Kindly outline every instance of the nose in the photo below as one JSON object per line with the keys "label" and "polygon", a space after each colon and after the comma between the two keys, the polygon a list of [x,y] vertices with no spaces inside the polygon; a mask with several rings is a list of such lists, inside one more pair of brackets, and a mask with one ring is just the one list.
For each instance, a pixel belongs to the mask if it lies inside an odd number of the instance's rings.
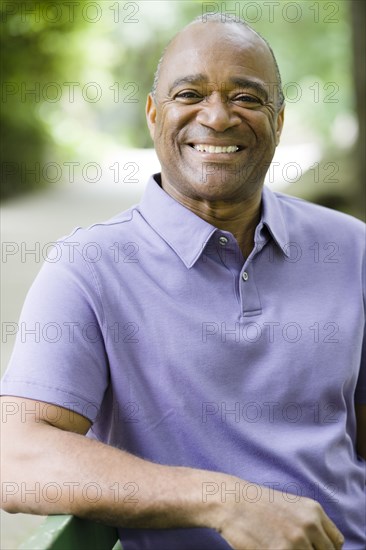
{"label": "nose", "polygon": [[222,98],[219,93],[214,93],[210,95],[211,96],[200,104],[201,108],[196,118],[197,122],[218,132],[222,132],[232,127],[237,126],[241,123],[241,119],[237,113],[233,112],[231,107]]}

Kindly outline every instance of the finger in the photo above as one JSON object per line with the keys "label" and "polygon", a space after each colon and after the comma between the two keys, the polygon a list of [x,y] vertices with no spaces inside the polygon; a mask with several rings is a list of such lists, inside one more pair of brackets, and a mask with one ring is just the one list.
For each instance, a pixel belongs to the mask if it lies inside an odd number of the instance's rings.
{"label": "finger", "polygon": [[332,543],[334,548],[337,550],[341,550],[343,546],[344,542],[344,537],[341,532],[330,518],[324,513],[323,522],[322,520],[322,525],[325,531]]}
{"label": "finger", "polygon": [[312,548],[316,550],[337,550],[342,547],[337,547],[334,542],[327,534],[323,527],[319,526],[317,530],[312,539]]}

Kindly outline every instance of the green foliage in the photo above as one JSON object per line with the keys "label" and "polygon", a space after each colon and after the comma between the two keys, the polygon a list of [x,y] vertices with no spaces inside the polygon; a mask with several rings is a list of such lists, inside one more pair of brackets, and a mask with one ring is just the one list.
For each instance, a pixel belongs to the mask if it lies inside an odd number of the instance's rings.
{"label": "green foliage", "polygon": [[[46,21],[43,10],[50,4],[45,1],[29,2],[14,1],[2,3],[1,10],[2,31],[0,37],[2,83],[1,114],[1,154],[2,168],[1,197],[4,198],[45,184],[41,171],[41,164],[48,150],[52,150],[53,141],[49,128],[40,115],[44,101],[52,91],[51,83],[60,83],[72,64],[75,76],[80,68],[73,60],[74,53],[72,49],[73,38],[83,25],[82,21],[74,28],[65,17],[51,24]],[[53,17],[50,11],[48,16]]]}

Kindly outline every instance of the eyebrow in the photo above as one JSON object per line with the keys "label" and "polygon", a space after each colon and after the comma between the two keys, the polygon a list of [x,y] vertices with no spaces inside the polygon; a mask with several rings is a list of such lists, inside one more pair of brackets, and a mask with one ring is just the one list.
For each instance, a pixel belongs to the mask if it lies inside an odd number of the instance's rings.
{"label": "eyebrow", "polygon": [[[267,102],[269,98],[268,92],[264,86],[255,80],[249,78],[239,77],[234,77],[229,79],[230,83],[235,86],[246,89],[250,88],[255,90]],[[193,74],[182,77],[178,77],[172,84],[169,89],[169,95],[177,87],[185,84],[189,84],[210,83],[205,75],[201,73],[196,73],[198,74]]]}
{"label": "eyebrow", "polygon": [[264,85],[255,80],[239,77],[235,77],[230,79],[229,79],[232,84],[239,87],[240,88],[245,88],[243,89],[251,88],[255,90],[259,95],[261,95],[266,103],[269,99],[268,92]]}
{"label": "eyebrow", "polygon": [[203,74],[201,72],[197,74],[188,75],[183,77],[178,77],[169,88],[169,94],[177,87],[183,84],[192,84],[203,83],[201,82],[207,83],[208,81],[207,77]]}

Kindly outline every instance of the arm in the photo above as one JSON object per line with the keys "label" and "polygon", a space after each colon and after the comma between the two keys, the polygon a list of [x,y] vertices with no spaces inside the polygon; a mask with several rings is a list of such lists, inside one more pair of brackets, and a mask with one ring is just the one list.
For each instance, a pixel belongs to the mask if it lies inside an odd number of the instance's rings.
{"label": "arm", "polygon": [[366,461],[366,436],[365,438],[366,430],[366,404],[357,404],[355,405],[357,424],[357,453]]}
{"label": "arm", "polygon": [[[259,547],[263,549],[277,547],[291,549],[300,547],[309,549],[341,548],[343,537],[318,503],[308,498],[302,498],[295,503],[286,502],[277,491],[261,487],[261,497],[257,503],[220,498],[220,490],[203,499],[203,489],[208,482],[214,487],[232,488],[236,483],[243,484],[243,480],[226,474],[182,467],[173,467],[151,463],[115,448],[84,437],[91,424],[86,418],[62,408],[22,398],[4,397],[2,401],[2,435],[6,447],[2,462],[3,508],[9,512],[21,512],[39,514],[73,514],[113,525],[143,528],[209,527],[217,530],[234,549]],[[124,498],[126,494],[116,499],[116,485],[122,487],[131,482],[137,490],[133,499]],[[92,483],[101,488],[97,499],[92,489]],[[40,489],[36,495],[24,491],[36,488],[38,483]],[[35,414],[24,414],[25,409],[35,410]],[[90,495],[84,493],[88,483],[90,488]]]}

